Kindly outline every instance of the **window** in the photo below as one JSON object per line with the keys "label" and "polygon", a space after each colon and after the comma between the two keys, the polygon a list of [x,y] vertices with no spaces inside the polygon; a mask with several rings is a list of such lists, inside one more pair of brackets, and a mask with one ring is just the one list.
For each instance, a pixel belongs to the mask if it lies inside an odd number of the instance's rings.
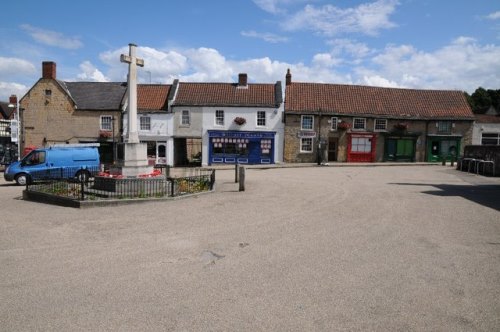
{"label": "window", "polygon": [[26,165],[36,165],[45,163],[45,151],[36,151],[32,153],[25,158],[23,160]]}
{"label": "window", "polygon": [[266,126],[266,112],[264,111],[258,111],[257,114],[257,126],[261,126],[262,127]]}
{"label": "window", "polygon": [[364,118],[354,118],[353,125],[353,129],[356,130],[365,130],[366,128],[366,119]]}
{"label": "window", "polygon": [[140,117],[140,130],[146,131],[150,131],[151,129],[151,119],[150,117],[142,116],[144,117]]}
{"label": "window", "polygon": [[43,92],[45,92],[45,96],[47,97],[51,97],[52,93],[53,92],[49,89],[47,89]]}
{"label": "window", "polygon": [[481,141],[481,145],[500,145],[500,133],[482,133]]}
{"label": "window", "polygon": [[338,118],[336,117],[332,117],[331,120],[331,129],[332,131],[336,131],[337,129],[338,122]]}
{"label": "window", "polygon": [[112,116],[106,115],[102,115],[100,118],[100,130],[111,131],[112,129]]}
{"label": "window", "polygon": [[185,126],[189,126],[190,124],[190,114],[189,110],[182,110],[181,117],[181,125]]}
{"label": "window", "polygon": [[451,133],[452,123],[449,121],[438,121],[437,123],[438,133],[446,134],[450,134]]}
{"label": "window", "polygon": [[313,138],[301,138],[300,147],[300,151],[303,152],[312,152],[313,150]]}
{"label": "window", "polygon": [[371,138],[363,137],[353,137],[351,143],[351,152],[366,153],[372,152],[371,151]]}
{"label": "window", "polygon": [[216,110],[215,115],[215,125],[222,126],[224,126],[225,119],[225,115],[223,110]]}
{"label": "window", "polygon": [[304,130],[313,130],[313,116],[311,115],[302,115],[301,120],[301,129]]}
{"label": "window", "polygon": [[374,131],[383,131],[387,130],[387,119],[375,119],[374,126]]}

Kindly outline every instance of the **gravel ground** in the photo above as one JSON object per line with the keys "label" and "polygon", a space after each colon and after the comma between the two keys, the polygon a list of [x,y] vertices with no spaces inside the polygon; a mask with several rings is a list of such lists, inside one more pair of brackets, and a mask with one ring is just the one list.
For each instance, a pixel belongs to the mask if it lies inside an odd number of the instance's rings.
{"label": "gravel ground", "polygon": [[0,181],[0,325],[2,331],[355,331],[500,331],[500,178],[486,178],[439,166],[381,167],[331,167],[247,169],[246,192],[238,192],[233,170],[217,170],[216,192],[189,199],[79,210],[20,200],[22,188]]}

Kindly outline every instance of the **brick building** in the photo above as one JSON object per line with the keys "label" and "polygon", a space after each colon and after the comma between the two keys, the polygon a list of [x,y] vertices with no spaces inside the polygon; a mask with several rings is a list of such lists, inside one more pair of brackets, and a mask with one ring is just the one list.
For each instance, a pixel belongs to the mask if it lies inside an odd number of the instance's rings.
{"label": "brick building", "polygon": [[59,143],[84,143],[97,142],[101,144],[100,150],[102,162],[111,162],[113,158],[113,145],[121,139],[121,119],[123,99],[126,89],[126,83],[115,82],[111,83],[105,82],[69,82],[58,80],[56,74],[56,62],[42,62],[42,76],[20,101],[22,133],[23,139],[21,149],[30,146],[39,147]]}
{"label": "brick building", "polygon": [[286,77],[285,118],[285,139],[284,158],[285,162],[318,162],[337,161],[360,162],[399,161],[437,161],[444,157],[449,158],[458,156],[463,150],[464,145],[471,144],[474,116],[462,91],[452,91],[403,89],[333,84],[305,83],[294,83],[289,70]]}

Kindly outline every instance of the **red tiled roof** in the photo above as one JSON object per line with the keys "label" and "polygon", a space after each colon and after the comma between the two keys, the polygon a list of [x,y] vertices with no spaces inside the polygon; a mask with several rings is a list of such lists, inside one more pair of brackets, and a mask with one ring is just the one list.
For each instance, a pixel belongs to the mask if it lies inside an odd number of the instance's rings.
{"label": "red tiled roof", "polygon": [[479,123],[500,123],[500,115],[493,115],[479,114],[475,114],[476,122]]}
{"label": "red tiled roof", "polygon": [[137,87],[137,107],[139,111],[167,110],[167,101],[171,86],[172,85],[158,84],[139,84]]}
{"label": "red tiled roof", "polygon": [[326,113],[352,115],[368,115],[398,118],[402,117],[415,118],[461,118],[473,119],[474,115],[466,100],[463,92],[457,91],[405,89],[350,85],[307,83],[292,83],[286,86],[285,112],[292,113],[314,113],[320,111]]}
{"label": "red tiled roof", "polygon": [[281,103],[281,86],[277,87],[280,84],[249,84],[244,88],[238,87],[238,84],[226,83],[185,83],[181,82],[179,85],[177,95],[176,94],[174,105],[183,106],[237,106],[260,107],[275,107]]}

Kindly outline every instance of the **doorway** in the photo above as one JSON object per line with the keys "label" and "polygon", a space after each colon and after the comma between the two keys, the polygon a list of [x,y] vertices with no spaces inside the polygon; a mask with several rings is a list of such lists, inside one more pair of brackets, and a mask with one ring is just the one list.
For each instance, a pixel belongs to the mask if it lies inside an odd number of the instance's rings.
{"label": "doorway", "polygon": [[328,161],[337,161],[337,152],[338,142],[338,138],[332,137],[330,137],[328,143]]}

